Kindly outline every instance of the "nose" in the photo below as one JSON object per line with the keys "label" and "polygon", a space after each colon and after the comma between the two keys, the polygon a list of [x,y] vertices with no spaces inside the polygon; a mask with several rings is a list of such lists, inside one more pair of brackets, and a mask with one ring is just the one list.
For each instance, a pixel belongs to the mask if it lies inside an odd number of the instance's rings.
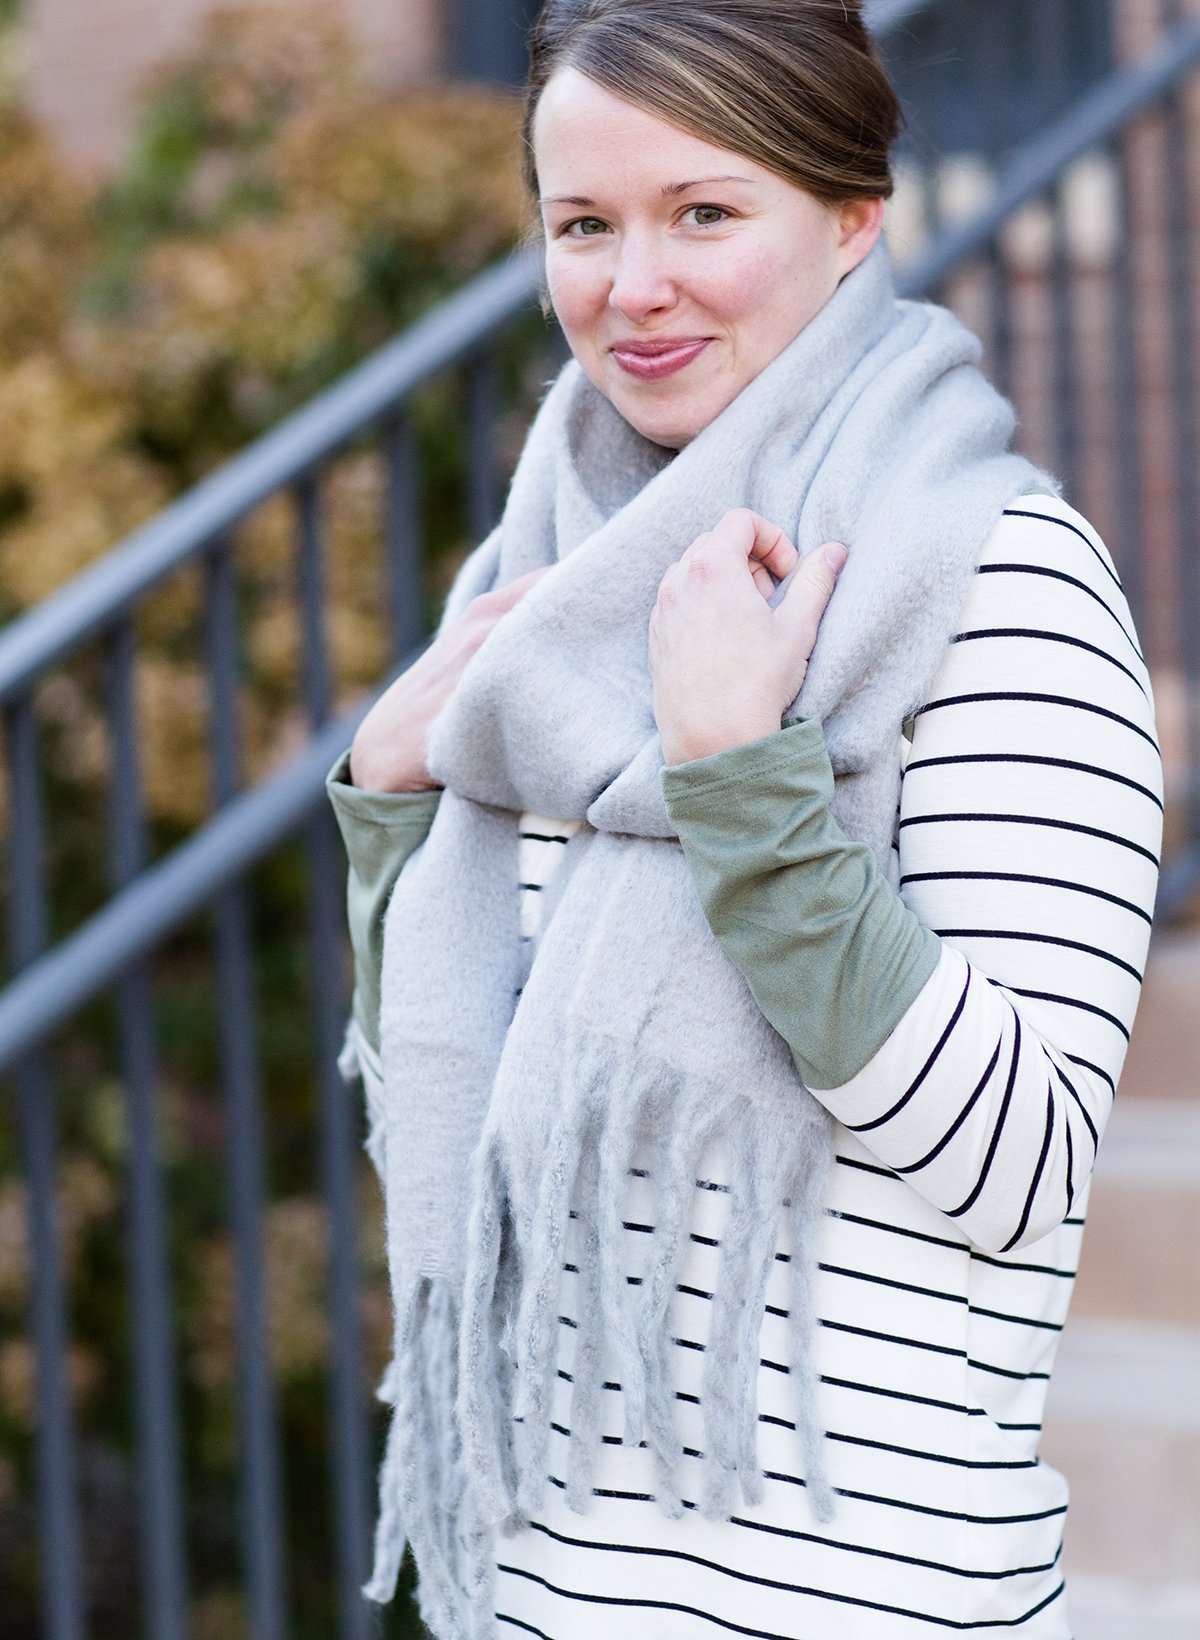
{"label": "nose", "polygon": [[677,299],[675,283],[660,247],[646,239],[627,237],[618,254],[612,278],[609,305],[619,311],[630,324],[640,324],[657,310],[673,306]]}

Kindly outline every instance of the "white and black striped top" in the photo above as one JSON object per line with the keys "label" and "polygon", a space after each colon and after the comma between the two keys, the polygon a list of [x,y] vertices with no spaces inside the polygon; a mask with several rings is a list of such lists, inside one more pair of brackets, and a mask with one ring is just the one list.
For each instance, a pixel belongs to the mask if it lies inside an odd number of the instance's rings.
{"label": "white and black striped top", "polygon": [[[1045,1395],[1077,1268],[1094,1161],[1125,1057],[1149,939],[1162,829],[1162,772],[1149,678],[1111,556],[1089,523],[1066,503],[1035,494],[1010,506],[986,545],[959,632],[907,742],[896,832],[902,898],[944,940],[940,964],[881,1049],[847,1085],[817,1093],[834,1115],[836,1163],[820,1241],[814,1303],[830,1477],[840,1496],[839,1519],[825,1527],[810,1513],[786,1395],[786,1243],[780,1241],[760,1333],[759,1456],[767,1480],[763,1504],[716,1524],[690,1510],[673,1522],[656,1507],[646,1449],[621,1447],[620,1385],[606,1373],[607,1412],[590,1513],[574,1514],[563,1503],[579,1248],[569,1236],[560,1295],[560,1346],[546,1508],[526,1529],[498,1543],[496,1632],[573,1640],[707,1640],[721,1633],[784,1640],[908,1640],[915,1634],[1008,1627],[1047,1640],[1073,1634],[1060,1562],[1070,1480],[1037,1456]],[[698,1393],[728,1187],[719,1144],[703,1156],[693,1200],[689,1252],[674,1298],[678,1428],[689,1450],[678,1471],[688,1500],[699,1496]],[[523,814],[520,869],[523,929],[528,934],[572,823]],[[628,1278],[639,1278],[653,1234],[647,1154],[631,1170],[625,1221]]]}

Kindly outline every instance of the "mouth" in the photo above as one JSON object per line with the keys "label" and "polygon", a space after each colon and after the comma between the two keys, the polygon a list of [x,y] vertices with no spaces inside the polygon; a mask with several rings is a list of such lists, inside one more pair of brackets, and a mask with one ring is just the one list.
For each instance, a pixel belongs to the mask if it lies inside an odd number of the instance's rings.
{"label": "mouth", "polygon": [[707,348],[712,338],[701,338],[681,345],[652,353],[648,353],[626,350],[618,347],[612,349],[613,356],[624,371],[640,380],[656,380],[673,374],[687,366]]}

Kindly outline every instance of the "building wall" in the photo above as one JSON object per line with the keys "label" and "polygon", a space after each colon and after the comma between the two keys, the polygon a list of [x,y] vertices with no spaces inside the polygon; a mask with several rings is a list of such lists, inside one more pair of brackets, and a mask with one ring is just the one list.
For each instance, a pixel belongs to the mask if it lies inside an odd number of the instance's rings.
{"label": "building wall", "polygon": [[[129,129],[134,89],[147,70],[187,46],[205,13],[215,8],[219,0],[28,0],[28,80],[33,110],[57,133],[64,154],[82,171],[103,172],[115,162]],[[436,0],[330,0],[349,17],[367,49],[366,59],[382,84],[400,84],[425,77],[442,66],[444,4]]]}

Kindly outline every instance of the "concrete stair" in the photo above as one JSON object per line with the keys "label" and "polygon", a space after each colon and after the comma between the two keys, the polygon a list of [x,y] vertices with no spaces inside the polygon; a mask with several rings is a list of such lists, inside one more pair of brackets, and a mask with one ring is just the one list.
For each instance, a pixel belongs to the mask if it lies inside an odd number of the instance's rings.
{"label": "concrete stair", "polygon": [[1200,1640],[1200,934],[1156,935],[1129,1055],[1094,1173],[1077,1283],[1048,1394],[1041,1454],[1066,1475],[1072,1490],[1063,1557],[1074,1640]]}

